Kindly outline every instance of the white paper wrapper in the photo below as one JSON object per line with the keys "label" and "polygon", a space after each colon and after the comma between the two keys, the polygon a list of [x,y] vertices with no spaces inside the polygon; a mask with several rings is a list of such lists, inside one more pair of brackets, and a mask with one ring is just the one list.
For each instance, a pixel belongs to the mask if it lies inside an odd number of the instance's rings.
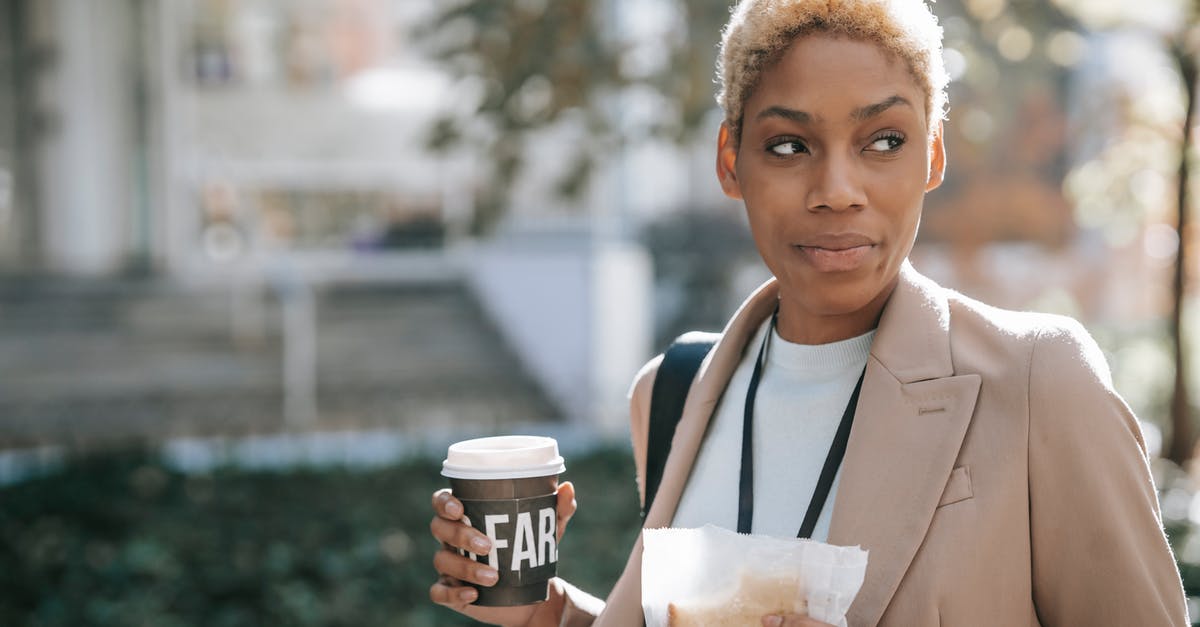
{"label": "white paper wrapper", "polygon": [[740,534],[707,524],[699,529],[648,529],[643,532],[642,601],[647,627],[722,627],[726,625],[757,625],[764,614],[785,611],[799,613],[833,625],[845,626],[845,614],[863,582],[867,563],[867,552],[858,547],[841,547],[815,541]]}

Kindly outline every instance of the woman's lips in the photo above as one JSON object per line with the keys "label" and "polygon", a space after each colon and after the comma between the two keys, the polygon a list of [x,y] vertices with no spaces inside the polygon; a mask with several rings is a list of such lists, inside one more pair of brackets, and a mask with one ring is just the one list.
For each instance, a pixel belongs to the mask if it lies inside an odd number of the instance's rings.
{"label": "woman's lips", "polygon": [[831,235],[818,236],[794,245],[794,247],[807,262],[817,270],[823,272],[847,272],[857,269],[863,265],[867,257],[875,249],[875,243],[865,236],[853,234]]}

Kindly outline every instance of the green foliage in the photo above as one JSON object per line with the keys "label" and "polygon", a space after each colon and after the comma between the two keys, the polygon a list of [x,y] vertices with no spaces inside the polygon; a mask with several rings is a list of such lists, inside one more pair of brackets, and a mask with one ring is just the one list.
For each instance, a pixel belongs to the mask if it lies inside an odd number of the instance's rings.
{"label": "green foliage", "polygon": [[[227,470],[204,476],[185,476],[166,469],[150,455],[129,454],[82,460],[60,474],[0,489],[0,625],[46,625],[356,625],[468,625],[472,622],[427,600],[428,589],[434,578],[430,561],[436,545],[428,533],[430,493],[444,485],[436,460],[420,460],[373,472],[335,470],[268,473]],[[571,460],[567,476],[578,485],[580,508],[562,545],[560,573],[584,589],[606,592],[618,576],[639,526],[632,465],[628,451],[602,451]]]}
{"label": "green foliage", "polygon": [[[717,43],[731,4],[729,0],[711,0],[675,3],[679,24],[650,50],[640,49],[622,33],[621,13],[635,13],[632,3],[595,2],[588,0],[465,0],[448,4],[415,34],[418,41],[432,49],[432,56],[461,81],[464,110],[448,111],[433,126],[427,137],[430,148],[446,151],[465,149],[483,157],[485,172],[471,229],[478,234],[490,232],[507,208],[509,188],[524,170],[528,140],[534,133],[562,124],[586,132],[586,140],[576,142],[573,157],[554,187],[564,199],[580,198],[597,164],[612,156],[622,145],[654,135],[681,143],[689,141],[715,106],[713,80]],[[662,115],[648,124],[633,128],[622,118],[620,96],[630,86],[656,95],[662,104]],[[646,62],[645,55],[664,62]]]}
{"label": "green foliage", "polygon": [[508,185],[522,173],[527,134],[570,117],[582,118],[592,135],[575,156],[575,161],[558,187],[565,194],[578,195],[609,131],[608,119],[600,103],[606,93],[623,85],[616,46],[605,38],[601,14],[591,0],[555,0],[549,3],[524,0],[470,0],[448,4],[414,35],[433,50],[434,57],[472,89],[474,102],[464,103],[468,111],[448,112],[436,123],[428,138],[430,148],[445,150],[465,146],[485,156],[490,168],[482,195],[478,200],[472,228],[475,233],[490,232],[504,209]]}

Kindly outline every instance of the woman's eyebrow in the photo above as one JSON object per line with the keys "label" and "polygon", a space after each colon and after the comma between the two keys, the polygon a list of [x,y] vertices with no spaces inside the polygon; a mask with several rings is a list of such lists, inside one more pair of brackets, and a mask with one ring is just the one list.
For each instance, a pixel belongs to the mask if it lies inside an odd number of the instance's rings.
{"label": "woman's eyebrow", "polygon": [[[767,118],[780,118],[799,123],[808,124],[819,119],[814,115],[804,111],[777,105],[764,109],[755,115],[755,119],[760,120]],[[864,121],[876,116],[897,105],[904,105],[912,107],[911,102],[899,95],[894,95],[880,102],[855,109],[850,116],[853,120]]]}
{"label": "woman's eyebrow", "polygon": [[765,109],[760,112],[754,117],[759,120],[772,117],[776,117],[799,123],[807,124],[813,121],[814,117],[807,112],[776,105]]}
{"label": "woman's eyebrow", "polygon": [[857,121],[865,121],[882,113],[892,107],[898,105],[908,105],[911,109],[912,105],[907,99],[899,95],[894,95],[882,101],[856,109],[851,113],[851,118]]}

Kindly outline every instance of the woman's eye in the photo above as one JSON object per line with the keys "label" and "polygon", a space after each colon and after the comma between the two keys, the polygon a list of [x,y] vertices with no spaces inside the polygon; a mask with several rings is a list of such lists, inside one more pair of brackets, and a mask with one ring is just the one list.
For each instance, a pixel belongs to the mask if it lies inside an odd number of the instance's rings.
{"label": "woman's eye", "polygon": [[772,144],[769,147],[770,152],[778,156],[791,156],[809,152],[802,142],[795,140],[789,140]]}
{"label": "woman's eye", "polygon": [[888,135],[874,140],[868,145],[868,150],[879,152],[893,152],[901,147],[905,142],[904,138],[897,135]]}

